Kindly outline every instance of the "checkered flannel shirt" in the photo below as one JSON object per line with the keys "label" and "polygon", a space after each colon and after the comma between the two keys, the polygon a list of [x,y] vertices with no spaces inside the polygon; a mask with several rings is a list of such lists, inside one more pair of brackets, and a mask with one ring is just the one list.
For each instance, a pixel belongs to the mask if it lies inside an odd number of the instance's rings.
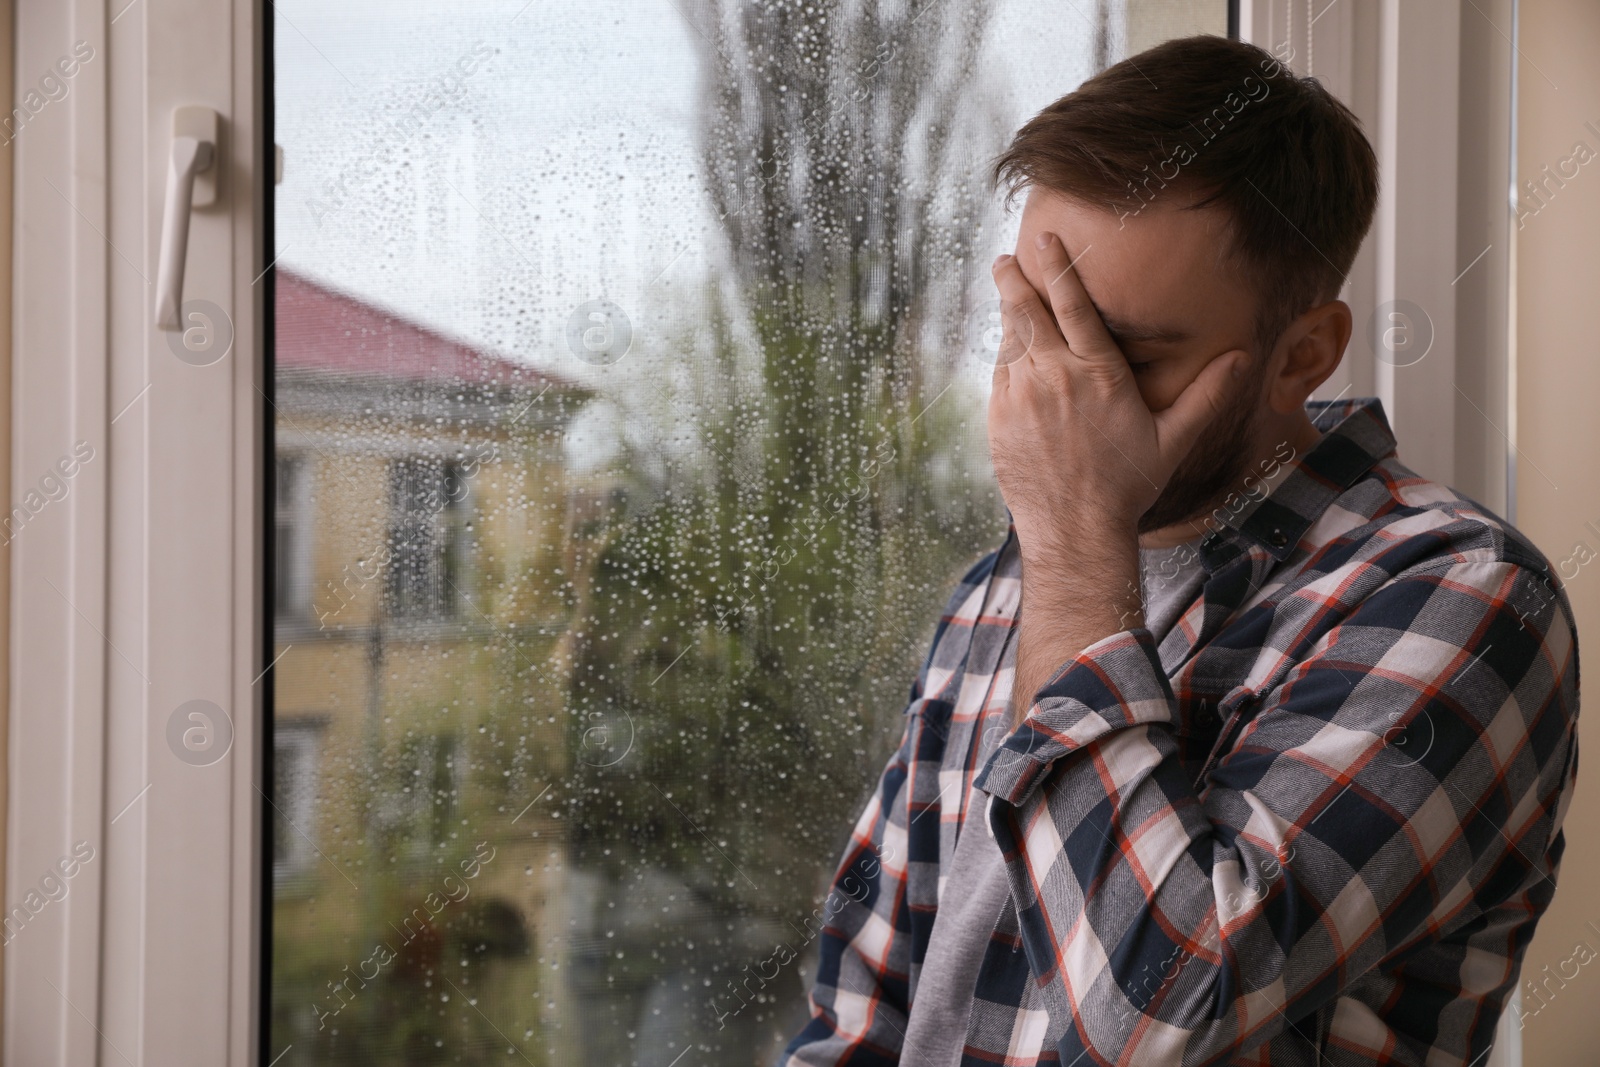
{"label": "checkered flannel shirt", "polygon": [[[1577,757],[1577,653],[1571,607],[1545,560],[1520,533],[1481,507],[1401,466],[1379,403],[1362,400],[1308,406],[1324,437],[1269,493],[1226,502],[1199,547],[1204,589],[1158,646],[1142,627],[1105,637],[1060,667],[1035,695],[1022,726],[1006,727],[1020,586],[1016,532],[961,580],[913,689],[902,740],[854,829],[827,900],[809,1021],[780,1058],[781,1066],[897,1064],[948,861],[972,811],[987,819],[1008,867],[1009,895],[977,975],[962,1064],[1482,1065],[1537,922],[1552,898]],[[1006,739],[981,768],[976,757],[985,730]]]}

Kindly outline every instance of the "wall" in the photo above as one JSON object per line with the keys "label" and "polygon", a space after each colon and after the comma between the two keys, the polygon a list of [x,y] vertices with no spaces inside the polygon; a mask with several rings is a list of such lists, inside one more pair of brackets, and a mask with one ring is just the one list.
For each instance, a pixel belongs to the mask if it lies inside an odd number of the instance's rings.
{"label": "wall", "polygon": [[[0,229],[0,336],[0,499],[9,504],[12,499],[10,414],[11,410],[11,313],[12,291],[11,253],[12,243],[13,151],[10,138],[0,131]],[[15,57],[14,6],[11,0],[0,0],[0,115],[9,115],[13,107]],[[6,855],[6,842],[9,751],[9,705],[0,705],[0,858]],[[9,693],[10,610],[0,610],[0,693]],[[10,605],[10,552],[8,544],[0,543],[0,606]],[[11,900],[7,880],[0,876],[0,901]]]}
{"label": "wall", "polygon": [[[1580,142],[1600,154],[1600,6],[1591,0],[1521,0],[1517,170],[1523,195],[1516,227],[1515,397],[1517,460],[1516,521],[1557,564],[1571,558],[1565,573],[1573,575],[1579,543],[1600,553],[1600,421],[1593,410],[1600,397],[1600,371],[1593,310],[1600,279],[1600,161],[1566,164],[1567,178],[1543,179],[1543,168],[1558,172]],[[1600,959],[1589,960],[1579,942],[1600,953],[1600,731],[1594,723],[1600,712],[1591,702],[1581,713],[1588,726],[1581,732],[1580,781],[1565,824],[1567,848],[1553,906],[1542,921],[1524,965],[1524,1062],[1531,1067],[1594,1064],[1600,1042]],[[1593,660],[1600,636],[1600,561],[1579,568],[1567,585],[1578,619],[1581,651]],[[1528,981],[1549,983],[1543,1008],[1529,994]],[[1525,196],[1529,178],[1545,182],[1539,201]]]}

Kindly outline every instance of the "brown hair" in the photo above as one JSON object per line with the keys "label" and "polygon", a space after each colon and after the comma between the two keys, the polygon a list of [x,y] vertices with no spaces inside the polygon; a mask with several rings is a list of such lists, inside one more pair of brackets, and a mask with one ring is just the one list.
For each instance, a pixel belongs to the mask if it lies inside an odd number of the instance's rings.
{"label": "brown hair", "polygon": [[1313,78],[1295,76],[1274,56],[1255,46],[1213,35],[1172,40],[1111,66],[1025,123],[993,166],[994,182],[1006,188],[1008,206],[1020,190],[1033,185],[1117,212],[1123,220],[1164,197],[1185,194],[1185,207],[1221,206],[1232,220],[1232,256],[1259,297],[1255,340],[1263,358],[1290,322],[1306,309],[1336,297],[1371,222],[1378,194],[1377,160],[1354,115]]}

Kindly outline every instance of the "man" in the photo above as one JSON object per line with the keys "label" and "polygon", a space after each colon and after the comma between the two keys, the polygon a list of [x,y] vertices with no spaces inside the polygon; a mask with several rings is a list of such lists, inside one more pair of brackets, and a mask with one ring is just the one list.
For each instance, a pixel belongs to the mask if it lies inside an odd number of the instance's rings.
{"label": "man", "polygon": [[787,1048],[782,1064],[1483,1064],[1538,919],[1551,901],[1576,758],[1577,666],[1572,613],[1545,560],[1522,535],[1482,507],[1405,469],[1377,401],[1307,402],[1335,370],[1352,333],[1351,311],[1336,296],[1373,216],[1376,161],[1354,118],[1313,80],[1296,78],[1260,49],[1214,37],[1172,42],[1106,70],[1026,124],[997,165],[996,177],[1027,196],[1016,252],[994,264],[1006,325],[988,416],[995,471],[1012,520],[1006,542],[962,579],[913,690],[903,739],[857,825],[828,899],[810,1022]]}

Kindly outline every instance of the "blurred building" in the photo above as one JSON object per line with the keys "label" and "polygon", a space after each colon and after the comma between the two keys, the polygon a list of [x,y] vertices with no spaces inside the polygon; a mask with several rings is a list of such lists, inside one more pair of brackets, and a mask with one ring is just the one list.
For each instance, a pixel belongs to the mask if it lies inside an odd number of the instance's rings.
{"label": "blurred building", "polygon": [[[507,1000],[499,1019],[526,1017],[557,836],[540,809],[515,817],[561,771],[563,684],[560,643],[575,596],[572,524],[583,519],[562,463],[561,430],[589,393],[574,384],[279,268],[276,288],[274,951],[279,954],[281,988],[303,975],[300,997],[284,996],[290,1028],[304,1032],[319,1012],[338,1008],[345,1035],[368,1028],[372,1044],[397,1050],[427,1042],[427,1012],[405,1004],[381,1005],[346,981],[342,967],[364,962],[376,938],[386,938],[400,959],[385,969],[383,1000],[394,1000],[411,976],[418,992],[436,987],[439,965],[449,955],[470,953],[475,967],[451,975],[478,995]],[[406,921],[431,893],[450,896],[442,879],[453,873],[469,894]],[[458,868],[479,842],[489,842],[493,857],[469,883]],[[375,1031],[418,1026],[417,1034]]]}

